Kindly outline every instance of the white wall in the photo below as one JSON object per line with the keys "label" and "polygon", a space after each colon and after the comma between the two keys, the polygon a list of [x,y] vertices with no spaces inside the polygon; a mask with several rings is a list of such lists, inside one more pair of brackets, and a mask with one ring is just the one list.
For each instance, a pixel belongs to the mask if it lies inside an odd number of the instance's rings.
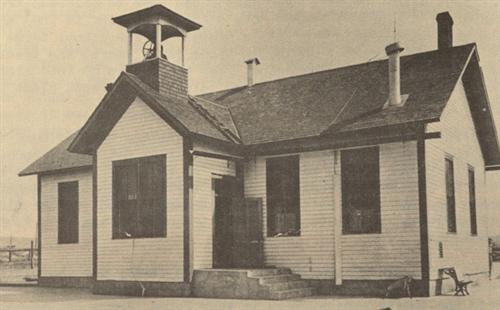
{"label": "white wall", "polygon": [[212,186],[212,180],[214,174],[221,175],[235,175],[235,166],[234,162],[229,162],[223,159],[217,159],[198,156],[194,156],[193,162],[194,168],[193,206],[193,221],[192,225],[193,233],[193,269],[212,268],[213,264],[212,260],[213,256],[213,219],[215,203],[215,196]]}
{"label": "white wall", "polygon": [[[74,172],[41,176],[41,232],[42,258],[41,277],[92,277],[92,173],[90,169],[82,172]],[[78,188],[79,200],[78,204],[79,212],[79,236],[78,243],[70,244],[58,244],[58,182],[78,181]]]}
{"label": "white wall", "polygon": [[[98,280],[129,280],[183,282],[183,156],[182,137],[167,124],[141,100],[137,98],[123,115],[99,148],[97,153],[98,197]],[[154,155],[166,153],[167,159],[166,179],[167,233],[167,238],[120,239],[112,240],[112,161],[116,160]]]}
{"label": "white wall", "polygon": [[[418,200],[418,184],[416,150],[416,142],[380,144],[380,168],[382,233],[374,235],[348,235],[341,238],[343,278],[351,280],[380,279],[390,279],[408,274],[420,279],[420,250]],[[300,184],[301,236],[276,238],[265,237],[265,264],[287,267],[309,279],[333,279],[335,274],[334,231],[334,186],[340,186],[333,181],[341,178],[334,178],[334,154],[332,150],[300,153]],[[258,157],[249,161],[245,166],[245,196],[263,199],[264,217],[263,226],[266,230],[266,164],[265,157]]]}
{"label": "white wall", "polygon": [[[465,93],[462,83],[460,81],[453,93],[439,123],[431,124],[427,131],[441,131],[441,139],[427,140],[426,145],[427,200],[428,204],[430,275],[431,279],[437,279],[439,268],[454,266],[461,277],[463,273],[483,272],[488,270],[487,259],[487,224],[488,218],[485,197],[485,182],[484,163]],[[457,233],[448,233],[447,226],[447,208],[445,182],[445,159],[447,155],[452,156],[454,165],[455,197]],[[471,236],[470,227],[469,192],[468,177],[468,165],[474,166],[475,175],[476,201],[478,236]],[[438,242],[443,242],[444,258],[439,258]]]}
{"label": "white wall", "polygon": [[406,143],[393,143],[380,145],[380,180],[381,214],[382,234],[354,235],[343,235],[342,240],[342,258],[343,266],[342,272],[344,279],[350,279],[354,280],[365,279],[373,280],[378,279],[392,279],[410,275],[417,279],[421,279],[420,250],[419,203],[418,194],[418,174],[416,142],[408,142]]}

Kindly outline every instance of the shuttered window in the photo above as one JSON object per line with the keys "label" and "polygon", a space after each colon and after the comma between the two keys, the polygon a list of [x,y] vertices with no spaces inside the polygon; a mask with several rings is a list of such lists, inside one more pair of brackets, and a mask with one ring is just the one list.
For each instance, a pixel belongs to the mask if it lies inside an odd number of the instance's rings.
{"label": "shuttered window", "polygon": [[162,237],[166,236],[166,155],[155,156],[115,161],[113,163],[113,238],[141,238]]}
{"label": "shuttered window", "polygon": [[267,209],[267,226],[268,236],[295,236],[300,235],[300,199],[299,160],[299,156],[289,156],[285,157],[267,158],[266,165]]}
{"label": "shuttered window", "polygon": [[379,155],[379,147],[370,147],[357,149],[343,150],[341,154],[342,217],[344,234],[357,234],[380,233],[381,229],[380,196]]}
{"label": "shuttered window", "polygon": [[448,232],[456,233],[457,229],[456,224],[456,216],[455,199],[454,176],[454,169],[453,160],[450,158],[446,158],[445,161],[446,194],[447,204],[447,220]]}
{"label": "shuttered window", "polygon": [[66,182],[58,183],[58,244],[78,243],[79,233],[79,206],[78,181],[72,181],[70,182]]}
{"label": "shuttered window", "polygon": [[473,167],[469,167],[468,172],[469,194],[470,219],[470,224],[471,234],[473,235],[477,235],[477,225],[476,204],[475,183],[475,175]]}

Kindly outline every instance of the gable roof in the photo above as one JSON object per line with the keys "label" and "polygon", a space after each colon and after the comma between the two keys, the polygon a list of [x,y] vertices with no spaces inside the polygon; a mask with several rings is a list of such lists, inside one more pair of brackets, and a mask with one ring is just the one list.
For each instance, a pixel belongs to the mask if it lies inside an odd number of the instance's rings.
{"label": "gable roof", "polygon": [[[479,62],[475,43],[416,54],[401,57],[401,93],[409,96],[404,106],[383,108],[388,98],[388,63],[387,59],[255,84],[250,88],[245,86],[201,95],[197,96],[228,108],[244,145],[256,145],[357,131],[390,126],[396,126],[418,122],[431,122],[438,121],[455,87],[461,78],[464,82],[486,165],[500,164],[500,149]],[[485,108],[484,112],[476,112]]]}
{"label": "gable roof", "polygon": [[19,176],[25,176],[30,175],[76,168],[91,167],[93,163],[92,160],[92,156],[83,154],[72,153],[67,150],[68,147],[78,133],[77,131],[65,139],[37,160],[24,169],[19,174]]}
{"label": "gable roof", "polygon": [[122,72],[113,85],[113,87],[102,100],[94,112],[69,146],[69,151],[90,154],[96,150],[132,102],[138,97],[140,98],[153,110],[174,129],[183,136],[190,135],[204,136],[225,142],[232,142],[221,129],[206,119],[203,115],[199,113],[195,107],[186,100],[160,94],[131,73]]}
{"label": "gable roof", "polygon": [[229,108],[244,144],[257,144],[322,135],[332,131],[348,131],[420,121],[431,121],[439,118],[474,48],[474,43],[462,46],[401,57],[401,94],[409,94],[409,98],[403,107],[382,109],[388,97],[388,60],[382,60],[255,84],[252,88],[242,87],[202,95],[198,96]]}
{"label": "gable roof", "polygon": [[47,170],[30,168],[35,164],[55,170],[59,167],[52,158],[56,156],[65,157],[56,160],[66,167],[86,166],[89,159],[75,160],[74,154],[63,149],[65,144],[70,152],[90,153],[97,148],[134,99],[138,96],[181,135],[195,137],[206,137],[229,144],[250,146],[254,148],[260,145],[342,134],[401,125],[438,121],[456,85],[462,77],[484,158],[487,166],[500,165],[500,149],[475,44],[469,44],[446,49],[415,54],[401,57],[401,93],[410,95],[404,106],[382,109],[388,97],[388,69],[387,59],[255,84],[250,89],[246,86],[189,97],[186,101],[161,95],[133,74],[122,72],[115,82],[112,90],[108,92],[82,129],[56,147],[59,151],[45,155],[20,173],[21,176]]}

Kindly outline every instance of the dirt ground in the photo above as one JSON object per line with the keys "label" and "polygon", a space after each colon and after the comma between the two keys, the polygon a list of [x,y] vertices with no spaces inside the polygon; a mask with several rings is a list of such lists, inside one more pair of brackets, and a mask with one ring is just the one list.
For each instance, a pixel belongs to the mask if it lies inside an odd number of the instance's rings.
{"label": "dirt ground", "polygon": [[75,289],[57,289],[30,287],[0,287],[0,310],[23,309],[65,309],[157,309],[220,309],[224,310],[243,309],[262,309],[277,310],[284,309],[288,310],[295,309],[383,309],[388,307],[392,309],[500,309],[500,266],[497,262],[496,268],[499,272],[495,272],[492,280],[482,279],[470,287],[471,296],[441,296],[426,298],[416,298],[410,299],[406,298],[394,299],[370,298],[357,298],[326,296],[280,301],[267,301],[185,298],[147,298],[112,296],[101,296],[93,295],[89,292]]}

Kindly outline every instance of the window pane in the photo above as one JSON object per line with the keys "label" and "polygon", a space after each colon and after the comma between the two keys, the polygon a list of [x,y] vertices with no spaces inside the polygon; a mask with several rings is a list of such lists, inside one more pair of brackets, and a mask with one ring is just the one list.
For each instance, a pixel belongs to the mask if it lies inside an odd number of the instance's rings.
{"label": "window pane", "polygon": [[341,151],[342,194],[343,233],[347,234],[352,233],[379,233],[381,230],[380,207],[379,155],[379,151],[378,147],[365,148],[348,150]]}
{"label": "window pane", "polygon": [[474,171],[472,167],[470,167],[468,171],[469,191],[469,196],[470,216],[470,220],[471,234],[473,235],[477,235],[477,222],[476,209],[475,188],[475,176]]}
{"label": "window pane", "polygon": [[78,184],[77,180],[72,182],[58,183],[58,243],[78,243],[79,222],[78,209]]}
{"label": "window pane", "polygon": [[288,157],[280,157],[267,159],[266,177],[267,183],[267,216],[268,236],[273,236],[277,234],[292,235],[296,235],[300,234],[300,205],[299,156],[290,156]]}
{"label": "window pane", "polygon": [[113,208],[113,237],[118,238],[135,237],[133,238],[152,237],[164,237],[166,233],[166,180],[165,176],[166,166],[166,159],[165,155],[161,155],[120,161],[113,163],[113,195],[114,199]]}
{"label": "window pane", "polygon": [[456,216],[455,205],[454,182],[454,172],[453,161],[447,157],[445,160],[446,188],[447,204],[447,216],[448,232],[456,232]]}

